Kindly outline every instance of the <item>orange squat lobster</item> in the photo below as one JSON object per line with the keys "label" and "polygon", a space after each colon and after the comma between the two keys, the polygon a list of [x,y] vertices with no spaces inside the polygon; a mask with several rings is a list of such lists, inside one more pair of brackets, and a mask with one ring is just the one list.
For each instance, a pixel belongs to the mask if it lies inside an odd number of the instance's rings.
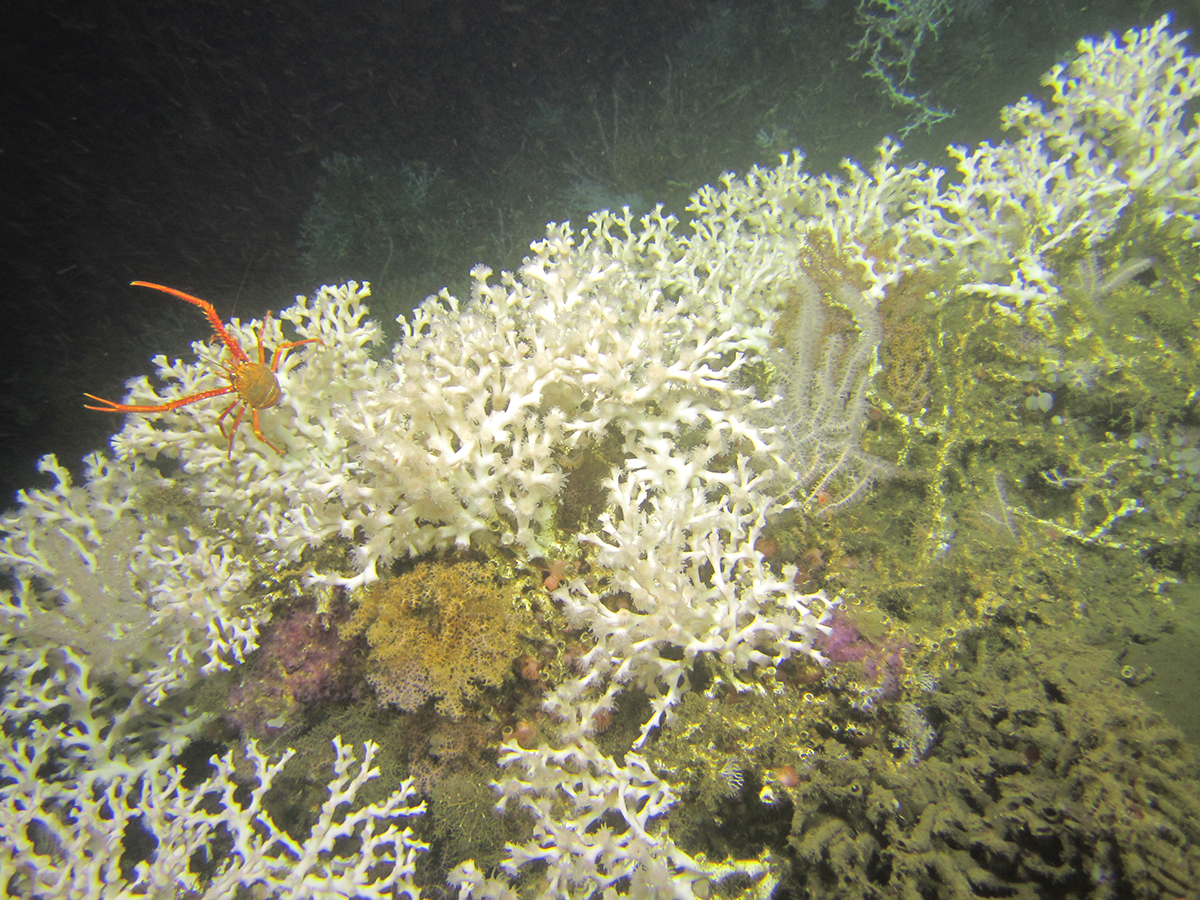
{"label": "orange squat lobster", "polygon": [[285,452],[266,439],[260,428],[259,411],[277,406],[282,396],[276,374],[283,352],[290,348],[315,342],[320,343],[319,338],[284,343],[275,348],[270,365],[266,364],[263,343],[263,333],[269,313],[260,326],[258,337],[258,362],[251,361],[237,340],[227,331],[210,303],[175,289],[148,282],[134,281],[133,285],[147,287],[170,294],[197,306],[205,313],[213,327],[215,338],[220,338],[230,353],[231,361],[221,363],[230,381],[228,386],[189,395],[160,405],[144,406],[121,404],[89,394],[84,395],[102,405],[84,407],[92,410],[127,413],[148,413],[169,411],[212,397],[235,393],[237,398],[225,408],[218,420],[218,426],[224,438],[223,420],[234,410],[234,419],[228,436],[229,446],[227,458],[231,458],[234,437],[246,411],[250,410],[253,430],[258,439],[281,455]]}

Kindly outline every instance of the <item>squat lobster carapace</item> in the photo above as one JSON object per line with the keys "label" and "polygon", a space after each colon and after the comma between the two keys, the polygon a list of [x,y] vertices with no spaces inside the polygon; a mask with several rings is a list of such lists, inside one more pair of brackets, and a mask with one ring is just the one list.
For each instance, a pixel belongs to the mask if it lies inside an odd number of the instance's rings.
{"label": "squat lobster carapace", "polygon": [[120,404],[89,394],[84,395],[102,405],[84,407],[92,410],[128,413],[149,413],[170,411],[204,399],[234,393],[236,397],[219,416],[218,425],[224,438],[224,419],[234,411],[233,421],[228,435],[229,447],[227,457],[231,459],[234,437],[246,411],[250,410],[253,430],[258,439],[281,455],[285,452],[267,440],[260,428],[259,411],[279,405],[281,394],[276,374],[283,353],[290,348],[320,341],[314,338],[280,344],[275,348],[269,367],[264,359],[263,332],[270,313],[265,316],[258,333],[258,361],[254,362],[248,357],[238,341],[227,331],[210,303],[175,289],[148,282],[134,281],[133,285],[147,287],[170,294],[195,305],[204,311],[214,330],[214,336],[222,341],[229,352],[232,360],[220,363],[230,381],[228,386],[192,394],[170,402],[151,406]]}

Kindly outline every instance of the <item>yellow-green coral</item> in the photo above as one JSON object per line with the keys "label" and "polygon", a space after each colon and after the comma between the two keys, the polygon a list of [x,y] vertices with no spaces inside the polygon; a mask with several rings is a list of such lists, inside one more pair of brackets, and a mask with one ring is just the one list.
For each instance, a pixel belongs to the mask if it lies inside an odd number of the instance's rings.
{"label": "yellow-green coral", "polygon": [[348,637],[364,632],[371,648],[372,670],[370,679],[382,700],[406,710],[416,710],[429,698],[436,695],[438,712],[454,717],[461,717],[484,686],[497,686],[510,677],[520,649],[519,637],[532,626],[528,615],[517,601],[520,586],[497,576],[490,563],[468,558],[448,557],[420,561],[403,574],[385,579],[360,594],[357,611],[342,633]]}

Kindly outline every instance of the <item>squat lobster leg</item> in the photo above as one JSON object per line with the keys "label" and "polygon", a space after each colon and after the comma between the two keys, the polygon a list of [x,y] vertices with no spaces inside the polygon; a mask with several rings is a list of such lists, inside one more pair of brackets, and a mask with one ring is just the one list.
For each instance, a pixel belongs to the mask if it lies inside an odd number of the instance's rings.
{"label": "squat lobster leg", "polygon": [[237,396],[224,410],[218,419],[218,427],[225,438],[224,421],[232,411],[234,415],[228,436],[229,444],[227,458],[231,458],[234,437],[247,409],[251,412],[252,429],[258,439],[282,456],[285,451],[266,439],[260,428],[259,411],[277,406],[282,398],[276,374],[283,353],[288,349],[310,343],[320,343],[319,339],[308,339],[280,344],[275,348],[270,365],[266,365],[263,335],[269,313],[265,316],[258,333],[258,362],[251,361],[235,337],[227,331],[212,305],[206,301],[175,289],[148,282],[134,281],[133,285],[147,287],[170,294],[200,307],[214,328],[214,336],[223,342],[233,359],[220,363],[231,383],[227,386],[186,396],[170,402],[151,406],[121,404],[89,394],[84,395],[102,405],[84,407],[92,410],[128,413],[148,413],[169,411],[209,398],[233,393]]}

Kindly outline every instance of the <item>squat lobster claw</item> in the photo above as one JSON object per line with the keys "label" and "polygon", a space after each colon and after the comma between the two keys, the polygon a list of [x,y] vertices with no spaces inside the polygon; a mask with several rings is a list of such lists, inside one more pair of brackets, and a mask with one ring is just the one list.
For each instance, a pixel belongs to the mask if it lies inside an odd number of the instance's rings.
{"label": "squat lobster claw", "polygon": [[276,406],[282,400],[276,372],[283,353],[289,348],[321,341],[315,338],[279,344],[275,349],[269,367],[266,363],[263,342],[263,333],[269,312],[260,326],[258,337],[258,362],[251,361],[235,337],[227,331],[210,303],[175,289],[148,282],[134,281],[133,285],[147,287],[170,294],[199,307],[206,315],[214,330],[214,336],[223,342],[233,359],[220,363],[231,383],[227,386],[192,394],[170,402],[152,406],[121,404],[89,394],[84,395],[102,405],[85,405],[86,409],[127,413],[148,413],[169,411],[212,397],[235,393],[236,397],[220,415],[217,425],[225,437],[223,422],[230,412],[235,412],[228,436],[229,444],[227,458],[231,458],[234,437],[247,409],[251,412],[252,429],[258,439],[282,456],[285,451],[267,440],[260,428],[259,411]]}

